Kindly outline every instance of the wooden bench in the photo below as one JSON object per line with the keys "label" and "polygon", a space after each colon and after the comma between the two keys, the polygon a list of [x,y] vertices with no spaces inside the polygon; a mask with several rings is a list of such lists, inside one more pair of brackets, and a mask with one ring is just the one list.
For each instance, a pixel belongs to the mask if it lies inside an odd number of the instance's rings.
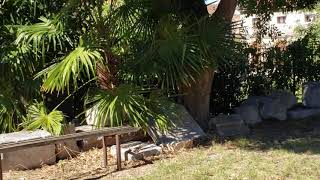
{"label": "wooden bench", "polygon": [[121,126],[123,127],[106,128],[90,131],[92,132],[85,132],[70,134],[59,136],[54,136],[43,138],[39,138],[18,142],[17,142],[1,144],[0,149],[1,158],[0,163],[0,180],[3,180],[2,163],[2,162],[3,153],[24,149],[30,147],[34,147],[46,145],[51,144],[59,143],[63,142],[67,140],[74,140],[76,141],[81,140],[92,137],[97,137],[102,136],[103,144],[103,162],[104,167],[107,167],[107,155],[106,142],[106,138],[111,136],[115,136],[116,140],[117,163],[117,170],[121,170],[121,160],[120,135],[125,134],[132,133],[136,132],[140,130],[140,128],[138,128],[127,126]]}

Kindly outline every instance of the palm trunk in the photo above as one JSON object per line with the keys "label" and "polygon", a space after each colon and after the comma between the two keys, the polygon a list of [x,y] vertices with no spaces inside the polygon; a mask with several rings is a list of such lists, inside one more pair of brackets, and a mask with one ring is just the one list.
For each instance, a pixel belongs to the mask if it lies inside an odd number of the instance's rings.
{"label": "palm trunk", "polygon": [[[214,71],[211,69],[206,69],[200,76],[197,81],[192,84],[189,88],[183,90],[185,95],[183,98],[183,103],[189,112],[198,123],[204,130],[208,130],[208,124],[210,117],[210,99],[211,95],[212,83],[214,75]],[[213,17],[223,19],[228,22],[231,22],[237,5],[237,0],[221,0],[215,13]]]}
{"label": "palm trunk", "polygon": [[208,120],[210,117],[210,101],[211,91],[214,73],[212,69],[208,69],[203,72],[203,73],[198,80],[199,81],[194,82],[190,87],[184,90],[186,95],[183,97],[183,101],[184,105],[191,115],[198,123],[204,130],[207,130],[207,124]]}

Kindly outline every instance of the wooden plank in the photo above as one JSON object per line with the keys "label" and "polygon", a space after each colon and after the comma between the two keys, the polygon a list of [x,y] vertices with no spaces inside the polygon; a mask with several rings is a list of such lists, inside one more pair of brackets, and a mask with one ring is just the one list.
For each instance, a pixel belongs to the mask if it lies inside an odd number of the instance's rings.
{"label": "wooden plank", "polygon": [[28,147],[33,147],[51,144],[61,142],[68,140],[82,140],[86,138],[94,137],[99,136],[112,136],[122,134],[131,133],[136,132],[140,130],[140,128],[137,128],[128,126],[124,126],[122,127],[106,128],[92,131],[90,132],[84,132],[65,135],[54,137],[39,138],[37,139],[18,142],[7,143],[5,144],[1,144],[0,149],[0,153],[2,153],[19,150],[24,149]]}

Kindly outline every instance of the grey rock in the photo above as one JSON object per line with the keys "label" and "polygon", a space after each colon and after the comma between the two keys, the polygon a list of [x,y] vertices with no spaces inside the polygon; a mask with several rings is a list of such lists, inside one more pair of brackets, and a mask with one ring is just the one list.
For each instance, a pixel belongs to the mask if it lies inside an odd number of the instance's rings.
{"label": "grey rock", "polygon": [[[54,164],[56,161],[55,148],[55,144],[47,145],[37,147],[31,147],[20,150],[9,152],[3,154],[4,158],[2,162],[3,168],[4,171],[11,170],[21,170],[38,168],[45,164]],[[44,139],[52,135],[49,132],[41,130],[30,132],[32,131],[23,131],[11,133],[4,134],[0,134],[0,144],[19,142],[27,140],[38,139]]]}
{"label": "grey rock", "polygon": [[280,99],[274,99],[270,98],[269,100],[264,101],[261,107],[260,108],[260,113],[262,118],[265,119],[274,119],[282,121],[287,119],[287,107],[282,104],[281,105]]}
{"label": "grey rock", "polygon": [[320,108],[320,82],[309,82],[304,85],[303,99],[303,103],[306,107],[315,108]]}
{"label": "grey rock", "polygon": [[242,105],[250,105],[255,106],[259,108],[265,103],[263,102],[269,101],[270,99],[269,97],[263,96],[249,96],[247,100],[243,101]]}
{"label": "grey rock", "polygon": [[275,91],[273,92],[268,96],[275,100],[279,100],[279,103],[284,106],[287,108],[285,109],[289,109],[293,107],[297,104],[297,98],[290,92],[281,90],[277,90],[279,91]]}
{"label": "grey rock", "polygon": [[160,145],[160,144],[173,150],[178,150],[182,148],[188,148],[192,147],[195,139],[196,139],[206,135],[201,128],[187,111],[183,105],[172,104],[172,107],[164,107],[174,109],[175,114],[168,114],[173,125],[173,127],[166,132],[159,131],[155,125],[154,120],[150,120],[149,125],[148,133],[153,140],[156,144]]}
{"label": "grey rock", "polygon": [[242,105],[238,107],[237,106],[236,110],[235,110],[237,114],[239,114],[246,124],[251,125],[253,125],[261,122],[262,120],[260,116],[258,107],[254,105]]}
{"label": "grey rock", "polygon": [[215,128],[217,132],[220,136],[229,136],[244,135],[250,132],[249,131],[248,127],[244,124],[244,122],[242,118],[239,114],[235,114],[229,115],[219,114],[219,115],[212,119],[211,120],[209,123],[209,124],[213,130]]}
{"label": "grey rock", "polygon": [[320,108],[314,108],[310,109],[304,108],[297,108],[299,109],[295,109],[288,111],[287,116],[288,114],[288,119],[291,120],[296,120],[312,118],[312,117],[319,116],[320,114]]}
{"label": "grey rock", "polygon": [[292,102],[288,103],[285,102],[285,99],[287,99],[287,97],[292,97],[286,93],[278,92],[268,96],[252,96],[245,100],[242,105],[248,105],[255,106],[259,109],[259,113],[262,119],[267,120],[267,119],[286,120],[287,118],[287,113],[288,107],[289,107],[293,104]]}
{"label": "grey rock", "polygon": [[[160,155],[162,151],[162,149],[161,147],[154,144],[142,142],[140,141],[133,141],[127,143],[121,144],[121,159],[123,160],[130,161],[143,160],[143,159],[148,157]],[[113,145],[110,150],[111,155],[116,158],[116,147],[117,146]]]}

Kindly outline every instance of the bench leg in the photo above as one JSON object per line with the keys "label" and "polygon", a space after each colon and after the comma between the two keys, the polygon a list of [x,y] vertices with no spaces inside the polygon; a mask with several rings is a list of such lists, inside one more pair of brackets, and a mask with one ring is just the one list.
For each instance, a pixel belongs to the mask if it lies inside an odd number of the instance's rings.
{"label": "bench leg", "polygon": [[2,167],[2,163],[3,155],[4,154],[0,153],[0,180],[3,180],[3,176]]}
{"label": "bench leg", "polygon": [[120,171],[121,169],[121,153],[120,140],[120,136],[118,135],[116,135],[116,147],[117,161],[117,170]]}
{"label": "bench leg", "polygon": [[106,168],[108,163],[107,156],[107,152],[106,141],[107,137],[103,136],[103,140],[102,138],[103,142],[103,164],[104,168]]}

